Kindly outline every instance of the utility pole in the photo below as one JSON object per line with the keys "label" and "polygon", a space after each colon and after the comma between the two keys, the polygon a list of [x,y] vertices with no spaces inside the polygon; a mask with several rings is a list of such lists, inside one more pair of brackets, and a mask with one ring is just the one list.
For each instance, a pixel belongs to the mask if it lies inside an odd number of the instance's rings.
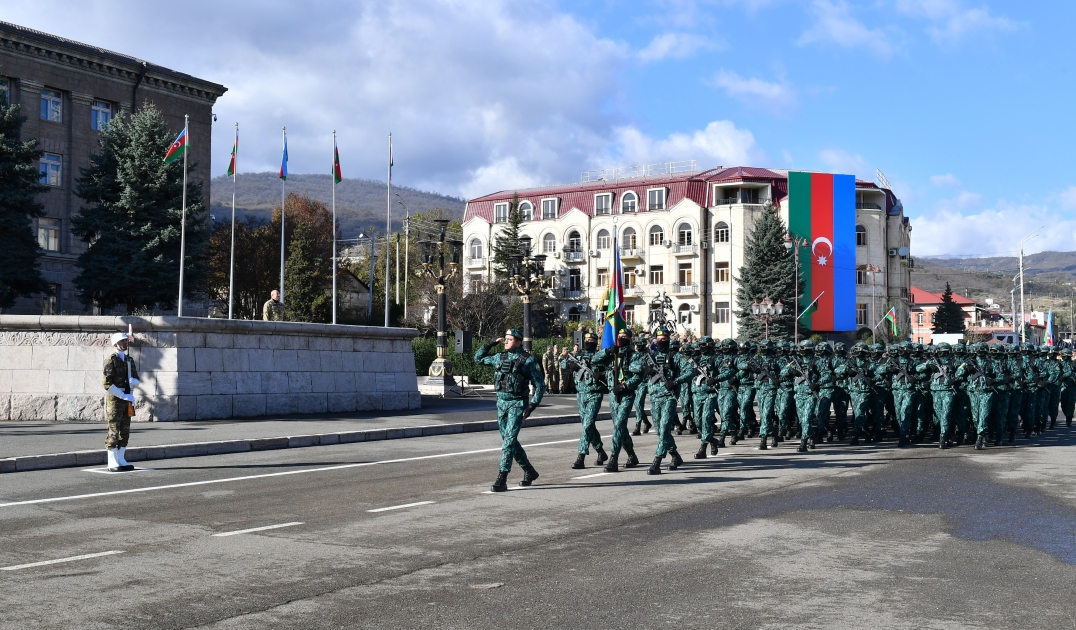
{"label": "utility pole", "polygon": [[1023,325],[1025,320],[1024,282],[1023,255],[1023,246],[1026,241],[1034,237],[1037,232],[1046,226],[1042,226],[1024,237],[1019,243],[1019,268],[1020,290],[1021,303],[1020,316],[1021,325],[1020,330],[1021,344],[1026,343],[1026,327]]}

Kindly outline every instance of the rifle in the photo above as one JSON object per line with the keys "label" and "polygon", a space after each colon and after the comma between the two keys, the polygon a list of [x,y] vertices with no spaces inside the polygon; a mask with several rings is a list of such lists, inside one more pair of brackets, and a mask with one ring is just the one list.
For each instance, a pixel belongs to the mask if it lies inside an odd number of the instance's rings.
{"label": "rifle", "polygon": [[952,381],[948,373],[948,367],[942,365],[938,362],[936,358],[932,358],[931,363],[938,369],[938,374],[944,382],[944,384],[949,385]]}
{"label": "rifle", "polygon": [[578,370],[589,376],[592,381],[602,385],[607,385],[604,381],[598,378],[594,371],[587,365],[585,361],[569,353],[567,355],[568,361],[578,367]]}
{"label": "rifle", "polygon": [[[128,337],[127,359],[125,363],[127,371],[127,380],[126,393],[129,395],[133,393],[133,389],[131,385],[131,380],[132,376],[131,365],[132,360],[131,353],[133,346],[133,325],[129,324]],[[130,402],[127,402],[127,412],[129,416],[133,417],[135,413],[134,405]]]}
{"label": "rifle", "polygon": [[801,375],[794,378],[794,384],[800,384],[807,382],[813,396],[817,399],[819,387],[817,383],[811,383],[809,379],[809,371],[803,367],[803,366],[795,355],[791,355],[790,357],[796,369]]}

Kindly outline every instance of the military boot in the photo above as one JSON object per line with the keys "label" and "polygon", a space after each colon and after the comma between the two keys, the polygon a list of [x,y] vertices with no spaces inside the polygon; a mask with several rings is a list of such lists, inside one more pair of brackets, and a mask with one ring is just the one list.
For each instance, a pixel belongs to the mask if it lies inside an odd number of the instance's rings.
{"label": "military boot", "polygon": [[727,448],[725,440],[726,434],[722,433],[719,437],[717,441],[717,447],[723,448]]}
{"label": "military boot", "polygon": [[491,492],[503,492],[507,491],[507,480],[508,472],[499,472],[497,479],[491,487]]}
{"label": "military boot", "polygon": [[898,439],[898,447],[902,448],[906,447],[910,445],[910,441],[907,435],[902,433]]}
{"label": "military boot", "polygon": [[918,444],[924,440],[924,431],[917,431],[912,438],[911,441],[914,444]]}
{"label": "military boot", "polygon": [[986,435],[979,435],[975,444],[975,450],[984,450],[986,446]]}
{"label": "military boot", "polygon": [[644,427],[643,429],[643,433],[649,433],[649,432],[653,425],[652,424],[648,419],[644,417],[643,422]]}
{"label": "military boot", "polygon": [[1007,443],[1010,444],[1014,444],[1015,442],[1015,436],[1016,432],[1015,429],[1009,431],[1008,436]]}
{"label": "military boot", "polygon": [[694,455],[694,459],[707,459],[707,449],[708,443],[703,442],[700,447],[699,451]]}
{"label": "military boot", "polygon": [[813,436],[809,436],[806,441],[807,448],[811,450],[814,450],[816,445],[816,441],[814,437]]}
{"label": "military boot", "polygon": [[1052,430],[1056,428],[1056,418],[1051,418],[1048,428]]}
{"label": "military boot", "polygon": [[585,469],[585,455],[581,453],[577,455],[577,457],[575,461],[570,468],[574,469]]}
{"label": "military boot", "polygon": [[661,474],[661,464],[662,458],[656,456],[649,468],[648,467],[647,474],[650,475],[657,475]]}
{"label": "military boot", "polygon": [[608,473],[615,473],[619,471],[617,457],[611,457],[606,464],[603,470]]}
{"label": "military boot", "polygon": [[715,439],[711,437],[710,446],[711,450],[710,455],[714,456],[718,455],[720,443]]}
{"label": "military boot", "polygon": [[859,444],[859,432],[855,432],[849,443],[850,446],[858,446]]}
{"label": "military boot", "polygon": [[640,428],[641,424],[642,423],[636,423],[635,428],[632,433],[633,436],[640,436],[641,434]]}
{"label": "military boot", "polygon": [[638,466],[639,461],[635,453],[632,449],[625,449],[628,455],[624,468],[633,468]]}
{"label": "military boot", "polygon": [[769,446],[768,445],[768,439],[766,436],[762,436],[758,450],[768,450]]}
{"label": "military boot", "polygon": [[805,453],[808,451],[807,444],[807,438],[801,438],[799,445],[796,452]]}
{"label": "military boot", "polygon": [[601,445],[596,447],[597,456],[596,465],[600,466],[608,460],[608,456]]}
{"label": "military boot", "polygon": [[687,430],[690,435],[695,435],[699,432],[697,427],[694,422],[693,418],[688,417],[687,422]]}
{"label": "military boot", "polygon": [[1003,441],[1003,436],[1001,431],[997,431],[996,437],[994,441],[994,446],[1001,446]]}
{"label": "military boot", "polygon": [[731,443],[732,445],[736,445],[740,438],[739,437],[739,432],[735,432],[731,434]]}
{"label": "military boot", "polygon": [[669,467],[670,470],[674,470],[683,464],[684,462],[682,458],[677,451],[673,451],[669,454],[671,455],[671,459]]}
{"label": "military boot", "polygon": [[539,473],[531,466],[523,466],[524,475],[523,479],[519,482],[519,486],[524,487],[531,486],[534,480],[535,480],[539,477]]}
{"label": "military boot", "polygon": [[948,448],[948,441],[943,435],[939,440],[939,447],[937,447],[941,450],[944,450]]}

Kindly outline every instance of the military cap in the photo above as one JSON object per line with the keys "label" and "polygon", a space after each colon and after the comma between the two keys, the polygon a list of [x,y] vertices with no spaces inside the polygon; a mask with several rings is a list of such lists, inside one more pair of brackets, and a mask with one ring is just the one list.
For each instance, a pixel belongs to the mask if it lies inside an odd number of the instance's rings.
{"label": "military cap", "polygon": [[782,340],[776,343],[778,348],[783,350],[784,349],[790,348],[791,346],[788,341],[784,340]]}
{"label": "military cap", "polygon": [[654,333],[655,337],[664,336],[668,337],[671,334],[669,330],[663,327],[659,327]]}
{"label": "military cap", "polygon": [[584,336],[584,341],[596,341],[599,339],[598,338],[596,334],[592,332],[587,332]]}
{"label": "military cap", "polygon": [[713,339],[709,336],[702,336],[698,341],[698,343],[703,344],[713,344]]}
{"label": "military cap", "polygon": [[1060,351],[1061,356],[1066,357],[1071,357],[1072,355],[1072,350],[1071,348],[1066,346],[1066,347],[1062,348]]}
{"label": "military cap", "polygon": [[842,342],[835,342],[833,350],[838,353],[842,353],[846,351],[846,344]]}
{"label": "military cap", "polygon": [[523,336],[522,332],[518,329],[514,328],[511,328],[505,331],[505,337],[511,336],[517,339],[522,340]]}
{"label": "military cap", "polygon": [[735,340],[730,338],[727,338],[721,342],[727,351],[731,351],[734,352],[738,350],[738,344]]}
{"label": "military cap", "polygon": [[859,354],[869,351],[866,343],[862,341],[854,343],[850,350],[851,354]]}
{"label": "military cap", "polygon": [[618,331],[617,336],[626,336],[630,338],[633,336],[633,332],[629,329],[623,328]]}

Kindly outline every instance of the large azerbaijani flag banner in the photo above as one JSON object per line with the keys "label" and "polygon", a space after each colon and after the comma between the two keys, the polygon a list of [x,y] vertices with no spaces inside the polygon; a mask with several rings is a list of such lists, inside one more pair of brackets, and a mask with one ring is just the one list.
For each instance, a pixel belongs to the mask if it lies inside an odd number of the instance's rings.
{"label": "large azerbaijani flag banner", "polygon": [[802,316],[801,322],[812,331],[856,331],[856,316],[855,177],[850,175],[803,172],[788,172],[789,200],[789,230],[793,236],[807,240],[809,251],[800,253],[800,277],[804,280],[805,289],[802,294],[800,307],[818,299],[811,311]]}
{"label": "large azerbaijani flag banner", "polygon": [[624,313],[624,298],[622,274],[618,238],[614,227],[613,241],[614,245],[614,262],[609,286],[607,290],[607,305],[601,345],[602,349],[615,347],[618,332],[625,328]]}

